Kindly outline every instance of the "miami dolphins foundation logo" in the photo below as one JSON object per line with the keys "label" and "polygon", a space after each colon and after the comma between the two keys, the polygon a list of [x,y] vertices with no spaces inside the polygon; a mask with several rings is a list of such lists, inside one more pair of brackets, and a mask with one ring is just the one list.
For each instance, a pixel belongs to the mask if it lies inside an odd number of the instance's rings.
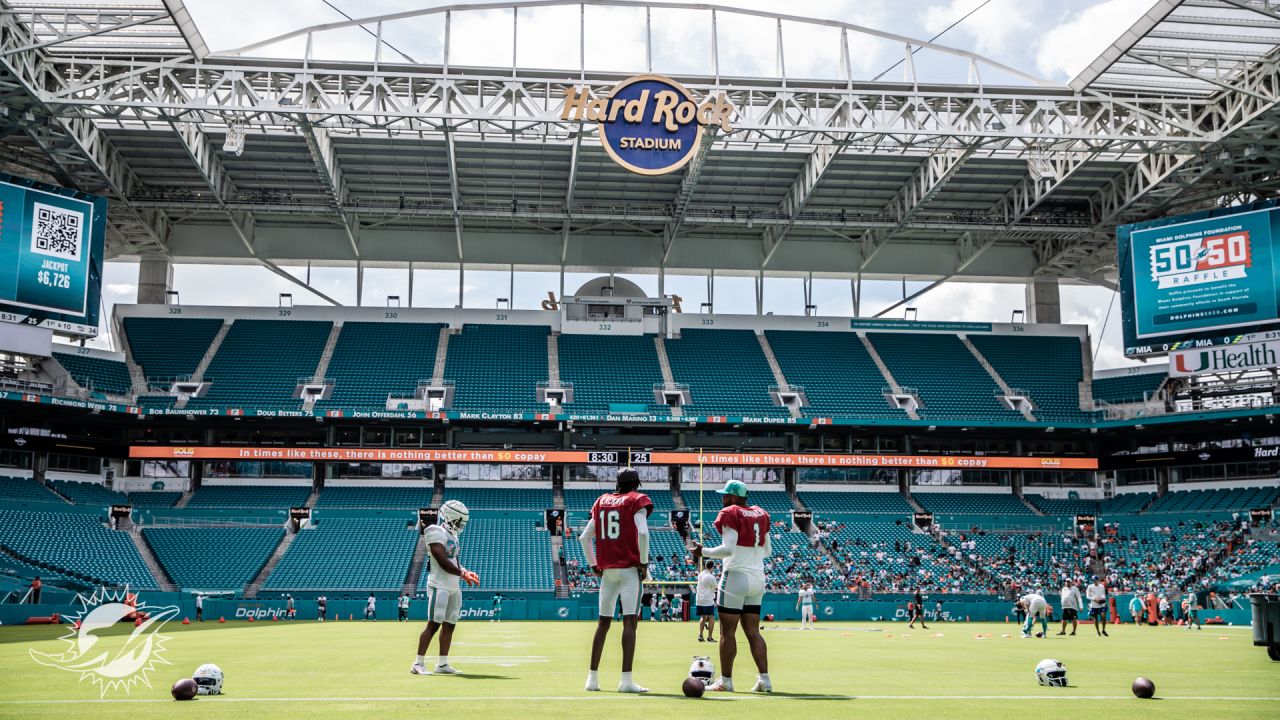
{"label": "miami dolphins foundation logo", "polygon": [[[151,686],[149,675],[160,664],[170,664],[163,656],[167,637],[158,631],[180,611],[175,606],[157,607],[140,604],[137,594],[125,591],[108,591],[103,587],[87,598],[79,594],[75,600],[81,607],[80,613],[68,617],[72,622],[71,629],[60,639],[69,646],[63,653],[47,653],[30,649],[30,656],[40,664],[78,674],[81,681],[89,681],[98,685],[101,698],[111,691],[129,691],[137,685]],[[129,634],[107,631],[125,623],[134,626]]]}

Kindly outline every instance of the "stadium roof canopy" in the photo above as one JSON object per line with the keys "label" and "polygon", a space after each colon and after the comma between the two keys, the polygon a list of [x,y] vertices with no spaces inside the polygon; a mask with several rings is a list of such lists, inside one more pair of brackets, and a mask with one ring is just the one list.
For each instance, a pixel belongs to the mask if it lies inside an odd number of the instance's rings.
{"label": "stadium roof canopy", "polygon": [[[1276,102],[1280,97],[1280,9],[1265,0],[1161,0],[1069,85],[1048,83],[974,53],[845,23],[714,5],[620,0],[536,1],[458,5],[317,25],[232,50],[210,51],[180,0],[0,0],[0,89],[7,111],[0,122],[0,169],[111,196],[108,251],[112,257],[166,256],[176,261],[443,267],[496,267],[538,270],[807,274],[828,277],[1022,280],[1049,276],[1111,285],[1116,224],[1270,194],[1277,187]],[[602,95],[623,78],[656,70],[654,21],[674,12],[710,34],[700,71],[668,73],[698,96],[725,93],[739,109],[733,131],[714,135],[681,171],[658,177],[635,176],[613,162],[600,146],[595,125],[560,120],[564,88],[585,85]],[[512,45],[504,68],[451,64],[450,27],[472,12],[503,13],[512,23],[492,41]],[[726,26],[749,20],[776,25],[775,72],[746,77],[720,73]],[[606,71],[585,64],[587,39],[608,29],[590,20],[603,10],[627,13],[646,28],[637,61]],[[788,39],[796,28],[829,40],[835,61],[829,79],[788,76]],[[901,47],[903,62],[893,81],[859,75],[850,59],[851,42]],[[441,31],[439,58],[414,59],[389,40],[400,24],[426,22]],[[579,47],[571,67],[524,67],[516,48],[539,41]],[[541,12],[561,12],[571,18],[553,38],[520,35],[521,23]],[[368,49],[329,58],[313,50],[335,33],[347,38],[365,39]],[[925,59],[954,71],[939,81],[920,69]],[[228,134],[244,136],[244,154],[223,152]],[[305,48],[293,56],[264,57],[292,41]]]}

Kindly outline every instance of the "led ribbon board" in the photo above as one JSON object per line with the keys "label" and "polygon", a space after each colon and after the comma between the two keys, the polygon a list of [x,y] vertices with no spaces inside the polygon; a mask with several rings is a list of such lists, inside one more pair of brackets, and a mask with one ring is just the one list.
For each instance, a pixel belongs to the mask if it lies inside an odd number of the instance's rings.
{"label": "led ribbon board", "polygon": [[0,321],[48,327],[58,332],[91,336],[97,334],[106,214],[106,199],[0,174]]}
{"label": "led ribbon board", "polygon": [[607,97],[593,97],[587,87],[569,87],[564,90],[565,100],[561,115],[561,120],[598,123],[600,139],[605,150],[614,161],[631,172],[644,175],[663,175],[679,169],[690,161],[701,145],[704,126],[718,126],[726,132],[732,130],[731,121],[736,110],[723,94],[704,100],[700,105],[686,88],[671,79],[655,75],[643,75],[627,79],[615,86]]}
{"label": "led ribbon board", "polygon": [[1002,456],[836,454],[697,452],[653,452],[510,450],[466,450],[391,448],[184,446],[131,446],[128,454],[131,459],[238,460],[265,460],[367,462],[566,464],[594,464],[615,465],[629,459],[631,464],[787,467],[885,467],[965,469],[1029,469],[1096,470],[1098,466],[1097,458],[1027,457]]}

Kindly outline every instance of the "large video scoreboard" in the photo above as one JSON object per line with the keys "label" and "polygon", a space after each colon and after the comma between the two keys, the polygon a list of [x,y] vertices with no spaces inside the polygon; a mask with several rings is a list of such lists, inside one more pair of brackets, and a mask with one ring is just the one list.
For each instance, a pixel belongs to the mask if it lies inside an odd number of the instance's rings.
{"label": "large video scoreboard", "polygon": [[1125,353],[1129,356],[1144,356],[1188,348],[1236,344],[1245,336],[1280,327],[1280,257],[1275,239],[1280,236],[1280,208],[1270,201],[1123,226],[1117,230]]}
{"label": "large video scoreboard", "polygon": [[107,203],[105,198],[19,178],[0,173],[0,321],[48,328],[60,334],[95,336],[98,330]]}

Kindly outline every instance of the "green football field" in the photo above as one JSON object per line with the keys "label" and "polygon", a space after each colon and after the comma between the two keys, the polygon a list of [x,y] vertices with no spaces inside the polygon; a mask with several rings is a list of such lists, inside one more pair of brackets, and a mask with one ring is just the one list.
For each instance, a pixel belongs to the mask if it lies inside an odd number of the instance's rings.
{"label": "green football field", "polygon": [[[761,697],[743,691],[755,680],[749,656],[741,656],[735,678],[739,693],[692,700],[680,695],[680,684],[694,655],[715,653],[716,647],[697,642],[694,624],[642,624],[635,679],[653,691],[644,697],[611,693],[617,681],[619,657],[616,624],[601,672],[602,693],[582,691],[593,624],[572,622],[464,622],[458,629],[450,661],[465,674],[458,676],[411,676],[408,671],[415,652],[419,624],[298,621],[163,626],[160,654],[166,662],[149,673],[151,684],[106,692],[78,673],[36,663],[30,652],[62,653],[70,646],[59,638],[67,627],[0,627],[0,718],[295,718],[421,718],[432,712],[471,718],[675,717],[677,713],[759,712],[771,720],[835,715],[1000,718],[1095,716],[1113,718],[1280,718],[1280,666],[1251,644],[1248,628],[1112,628],[1111,638],[1099,638],[1086,626],[1077,637],[1020,640],[1011,624],[940,624],[910,631],[901,623],[833,623],[800,633],[792,623],[766,626],[775,694]],[[169,699],[168,685],[203,662],[217,663],[226,674],[226,695],[179,704]],[[1046,656],[1065,662],[1072,687],[1063,689],[1038,687],[1032,669]],[[118,658],[132,628],[115,628],[76,659]],[[1130,681],[1139,674],[1155,680],[1158,700],[1142,701],[1130,695]]]}

